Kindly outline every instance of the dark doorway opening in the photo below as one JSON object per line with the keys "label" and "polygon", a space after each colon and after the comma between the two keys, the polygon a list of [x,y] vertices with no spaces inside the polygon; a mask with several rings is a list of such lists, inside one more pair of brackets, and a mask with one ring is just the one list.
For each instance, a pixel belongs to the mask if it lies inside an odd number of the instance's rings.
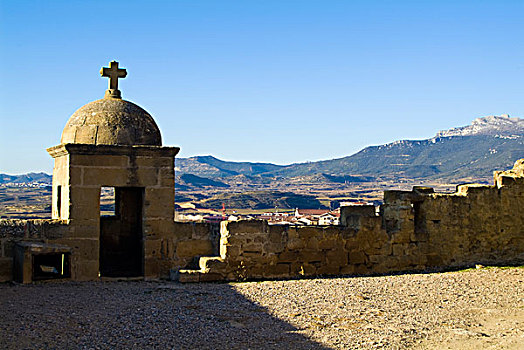
{"label": "dark doorway opening", "polygon": [[[131,187],[114,187],[114,212],[110,210],[106,211],[111,213],[111,215],[101,215],[100,226],[100,275],[106,277],[137,277],[143,275],[143,241],[142,222],[143,200],[143,188]],[[102,196],[101,201],[105,200]]]}

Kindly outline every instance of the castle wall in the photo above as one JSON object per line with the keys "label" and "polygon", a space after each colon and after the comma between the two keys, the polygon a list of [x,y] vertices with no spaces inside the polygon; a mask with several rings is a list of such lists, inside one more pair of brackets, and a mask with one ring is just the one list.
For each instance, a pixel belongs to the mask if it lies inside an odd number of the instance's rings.
{"label": "castle wall", "polygon": [[412,191],[386,191],[380,215],[376,216],[373,207],[343,207],[341,214],[341,227],[303,227],[273,226],[264,221],[223,222],[221,230],[220,263],[209,267],[205,266],[200,272],[214,274],[214,279],[285,278],[303,276],[351,274],[374,274],[426,270],[439,270],[476,264],[524,264],[524,178],[522,174],[524,162],[519,160],[512,171],[496,173],[494,186],[472,185],[460,185],[454,194],[436,194],[427,188],[416,188]]}
{"label": "castle wall", "polygon": [[524,258],[524,177],[519,179],[506,177],[510,182],[502,186],[480,186],[468,185],[458,186],[457,194],[448,196],[434,195],[420,204],[420,221],[416,228],[421,236],[427,236],[428,266],[458,266],[477,263],[488,264],[505,264],[522,262]]}
{"label": "castle wall", "polygon": [[[13,280],[13,247],[18,242],[34,242],[50,244],[62,244],[73,248],[73,268],[77,270],[77,275],[82,272],[77,269],[93,268],[91,262],[94,256],[98,256],[99,243],[91,244],[91,240],[73,237],[77,228],[61,220],[47,220],[43,219],[29,220],[17,220],[1,219],[0,224],[0,282]],[[150,259],[155,260],[155,264],[163,277],[169,276],[169,270],[185,267],[195,263],[194,259],[203,256],[215,256],[219,254],[219,243],[220,228],[218,224],[210,223],[197,223],[173,222],[169,236],[159,241],[157,245],[147,243],[147,249]],[[91,255],[86,257],[87,263],[81,259],[83,254]]]}

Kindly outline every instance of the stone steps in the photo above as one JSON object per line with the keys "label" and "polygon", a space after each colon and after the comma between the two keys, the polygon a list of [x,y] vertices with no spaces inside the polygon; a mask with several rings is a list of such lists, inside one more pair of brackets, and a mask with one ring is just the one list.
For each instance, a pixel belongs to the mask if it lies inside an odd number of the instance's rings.
{"label": "stone steps", "polygon": [[203,282],[220,281],[224,280],[224,276],[226,272],[227,265],[223,259],[219,257],[199,257],[199,269],[183,269],[179,270],[178,275],[178,281],[182,283],[194,283]]}
{"label": "stone steps", "polygon": [[202,271],[221,273],[219,272],[225,272],[227,266],[225,262],[225,260],[220,257],[200,257],[199,262],[199,266]]}

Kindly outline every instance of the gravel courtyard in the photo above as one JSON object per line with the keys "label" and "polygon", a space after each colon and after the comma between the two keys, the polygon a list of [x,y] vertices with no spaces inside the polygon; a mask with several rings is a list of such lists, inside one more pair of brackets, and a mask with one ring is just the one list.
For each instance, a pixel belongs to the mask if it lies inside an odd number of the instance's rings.
{"label": "gravel courtyard", "polygon": [[0,348],[15,349],[321,349],[405,349],[524,349],[524,268],[484,268],[456,272],[425,274],[409,274],[396,276],[313,279],[222,284],[181,284],[169,282],[135,282],[41,283],[33,285],[0,284]]}

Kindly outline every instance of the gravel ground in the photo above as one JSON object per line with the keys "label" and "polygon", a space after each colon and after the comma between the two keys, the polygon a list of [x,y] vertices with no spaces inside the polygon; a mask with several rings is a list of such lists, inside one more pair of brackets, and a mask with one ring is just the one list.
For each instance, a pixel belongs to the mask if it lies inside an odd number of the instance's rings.
{"label": "gravel ground", "polygon": [[167,282],[69,282],[26,285],[0,284],[0,348],[13,349],[300,349],[371,349],[375,348],[398,349],[410,348],[427,349],[524,349],[524,268],[484,268],[457,272],[373,277],[317,279],[220,284],[182,284]]}

